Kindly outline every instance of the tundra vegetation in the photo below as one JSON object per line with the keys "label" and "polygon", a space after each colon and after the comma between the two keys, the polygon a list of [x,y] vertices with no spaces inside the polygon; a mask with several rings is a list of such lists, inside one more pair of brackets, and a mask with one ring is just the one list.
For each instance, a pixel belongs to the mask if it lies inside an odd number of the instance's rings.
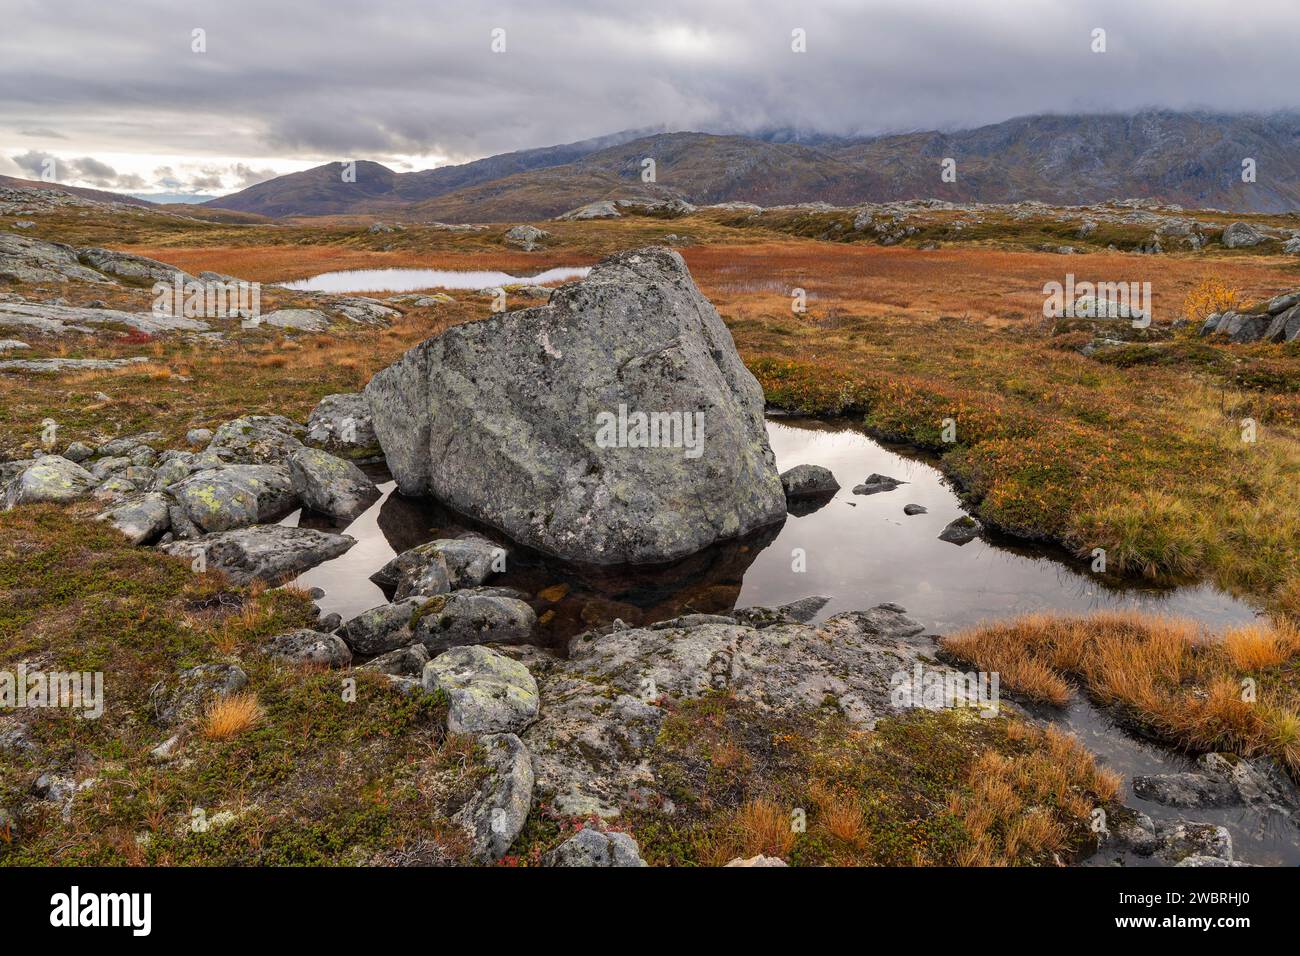
{"label": "tundra vegetation", "polygon": [[[1179,748],[1271,756],[1295,773],[1300,766],[1296,617],[1300,615],[1300,342],[1235,344],[1196,333],[1206,315],[1300,287],[1300,260],[1271,246],[1141,254],[1152,228],[1109,220],[1081,239],[1077,222],[1043,206],[1021,215],[991,207],[970,226],[943,209],[918,216],[914,232],[886,244],[854,227],[851,211],[702,209],[686,215],[548,222],[545,248],[527,254],[504,243],[505,226],[457,233],[413,222],[396,232],[372,232],[361,216],[286,221],[201,209],[188,216],[67,206],[37,217],[25,235],[82,246],[99,245],[267,284],[343,268],[429,267],[534,272],[657,241],[677,245],[773,407],[851,419],[873,433],[933,451],[975,514],[996,531],[1062,545],[1083,559],[1103,548],[1110,571],[1164,581],[1209,580],[1270,610],[1272,621],[1213,637],[1182,623],[1125,615],[1002,621],[947,640],[944,653],[1002,675],[1003,687],[1026,700],[1058,705],[1083,692]],[[33,775],[53,759],[94,781],[67,819],[53,800],[25,819],[20,839],[0,823],[0,863],[453,863],[471,858],[463,831],[450,821],[485,773],[483,745],[447,731],[445,697],[394,691],[381,674],[355,671],[356,702],[343,702],[338,671],[288,665],[255,652],[268,637],[313,623],[309,597],[292,589],[235,584],[148,549],[133,548],[82,505],[27,505],[0,514],[0,663],[26,658],[65,670],[106,671],[116,705],[99,722],[46,713],[28,722],[29,743],[0,761],[0,809],[27,800]],[[716,693],[671,707],[651,759],[675,806],[633,809],[619,820],[652,864],[715,864],[760,853],[809,864],[1050,864],[1077,861],[1094,847],[1089,814],[1116,801],[1120,783],[1073,740],[1011,713],[986,721],[964,711],[918,712],[853,729],[833,707],[793,720]],[[491,298],[471,293],[406,307],[388,324],[292,334],[266,327],[237,330],[220,344],[119,329],[40,340],[23,358],[146,358],[142,364],[50,376],[0,371],[0,460],[27,458],[42,445],[42,422],[56,420],[61,444],[157,430],[163,447],[184,447],[186,433],[255,413],[303,419],[325,394],[356,391],[415,344],[454,325],[486,317]],[[1066,274],[1153,284],[1154,329],[1081,356],[1099,332],[1092,325],[1044,320],[1042,287]],[[201,715],[176,762],[150,756],[163,736],[150,720],[152,688],[165,674],[208,661],[239,662],[250,682]],[[539,805],[504,863],[535,864],[585,821]],[[150,284],[91,287],[73,283],[58,292],[68,303],[147,311]],[[265,285],[262,309],[311,308],[310,298]],[[1256,225],[1296,228],[1294,217],[1250,216]],[[1257,704],[1241,702],[1242,679],[1258,683]],[[806,811],[806,829],[791,830],[790,807]],[[793,289],[806,290],[806,310],[792,309]],[[1200,219],[1225,227],[1234,218],[1206,212]],[[510,306],[535,304],[512,291]]]}

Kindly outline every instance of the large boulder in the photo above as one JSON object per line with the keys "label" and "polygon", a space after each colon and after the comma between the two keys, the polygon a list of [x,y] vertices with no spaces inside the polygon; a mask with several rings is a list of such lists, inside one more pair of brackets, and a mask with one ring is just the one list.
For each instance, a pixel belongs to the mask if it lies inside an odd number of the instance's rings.
{"label": "large boulder", "polygon": [[341,519],[355,519],[381,496],[379,489],[355,464],[320,449],[303,446],[289,453],[288,468],[293,490],[306,506],[316,511]]}
{"label": "large boulder", "polygon": [[67,503],[86,496],[97,483],[90,472],[68,459],[55,455],[46,455],[31,464],[13,478],[4,490],[3,499],[4,510],[8,510],[19,504],[29,504],[46,502]]}
{"label": "large boulder", "polygon": [[571,560],[597,564],[666,562],[783,519],[786,500],[766,436],[761,388],[742,363],[718,313],[696,287],[680,255],[666,248],[644,248],[607,257],[581,283],[562,287],[547,305],[459,325],[416,347],[371,380],[365,392],[388,464],[403,494],[431,495],[536,549]]}

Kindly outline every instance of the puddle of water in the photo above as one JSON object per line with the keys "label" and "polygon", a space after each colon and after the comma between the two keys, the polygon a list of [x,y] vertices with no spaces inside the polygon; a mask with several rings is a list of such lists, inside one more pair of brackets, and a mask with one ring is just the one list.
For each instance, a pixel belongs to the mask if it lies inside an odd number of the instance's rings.
{"label": "puddle of water", "polygon": [[[1197,765],[1190,757],[1137,737],[1115,724],[1087,700],[1079,698],[1064,711],[1043,712],[1039,715],[1074,734],[1084,746],[1098,756],[1098,762],[1124,776],[1119,799],[1123,804],[1143,812],[1156,821],[1173,821],[1181,819],[1224,826],[1231,834],[1235,859],[1262,866],[1300,866],[1300,829],[1282,813],[1239,807],[1188,809],[1170,807],[1140,798],[1132,792],[1133,776],[1197,771]],[[1090,865],[1107,865],[1119,856],[1127,866],[1165,865],[1135,855],[1102,851],[1088,861]]]}
{"label": "puddle of water", "polygon": [[[1215,627],[1251,621],[1254,609],[1208,584],[1166,589],[1149,584],[1100,579],[1063,552],[1017,543],[977,539],[960,547],[937,539],[946,524],[966,513],[941,472],[915,455],[889,449],[856,430],[822,422],[782,419],[768,422],[769,437],[780,471],[804,462],[832,470],[842,489],[825,505],[807,516],[790,515],[776,542],[757,557],[745,578],[738,606],[782,604],[814,593],[832,597],[822,616],[890,601],[899,603],[934,633],[947,633],[991,619],[1038,611],[1085,612],[1103,609],[1134,609],[1195,618]],[[875,472],[908,482],[893,491],[857,496],[850,489]],[[808,560],[806,573],[792,572],[792,548],[804,548]],[[928,508],[925,514],[906,516],[902,508],[912,502]]]}
{"label": "puddle of water", "polygon": [[[1215,627],[1247,622],[1256,614],[1250,606],[1206,584],[1174,588],[1100,581],[1082,564],[1047,549],[977,539],[961,547],[937,539],[946,524],[964,513],[954,492],[934,466],[887,448],[856,430],[819,422],[784,419],[768,422],[768,433],[780,470],[805,462],[830,468],[843,488],[812,513],[787,516],[786,521],[741,540],[723,543],[670,566],[647,568],[595,568],[567,565],[526,551],[434,502],[400,496],[383,467],[371,470],[384,496],[350,525],[337,525],[318,515],[293,514],[285,522],[347,532],[359,541],[348,553],[302,574],[297,583],[326,590],[320,606],[348,618],[385,601],[385,595],[367,578],[395,554],[426,541],[474,529],[499,542],[511,552],[510,571],[493,582],[526,591],[541,617],[540,638],[548,644],[618,617],[630,624],[648,623],[686,613],[726,613],[736,607],[779,604],[816,594],[832,598],[817,619],[891,600],[902,605],[933,633],[946,633],[990,619],[1039,610],[1083,612],[1107,608],[1132,608],[1195,618]],[[874,471],[908,482],[893,491],[867,496],[852,494],[852,487]],[[556,601],[536,597],[537,592],[559,585],[566,593]],[[922,504],[929,513],[909,517],[902,513],[905,503]],[[804,549],[806,571],[794,571],[794,549]]]}
{"label": "puddle of water", "polygon": [[466,271],[404,268],[348,270],[331,272],[279,284],[284,288],[299,291],[342,293],[370,291],[387,292],[408,292],[429,289],[473,290],[508,285],[539,285],[583,278],[590,272],[590,267],[560,267],[547,270],[530,277],[517,277],[501,271]]}

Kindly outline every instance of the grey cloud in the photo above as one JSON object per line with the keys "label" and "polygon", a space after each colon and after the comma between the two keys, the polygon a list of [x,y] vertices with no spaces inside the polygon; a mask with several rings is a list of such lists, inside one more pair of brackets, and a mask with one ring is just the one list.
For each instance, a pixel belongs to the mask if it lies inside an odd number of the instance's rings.
{"label": "grey cloud", "polygon": [[[28,4],[0,39],[0,120],[18,128],[39,121],[66,129],[80,148],[205,156],[272,156],[327,160],[437,153],[459,159],[645,127],[747,132],[774,127],[841,133],[968,127],[1033,112],[1130,110],[1149,106],[1261,111],[1296,107],[1291,45],[1277,39],[1300,34],[1300,7],[1291,0],[1258,0],[1247,9],[1213,0],[1097,0],[1076,4],[1020,0],[880,0],[869,4],[839,0],[812,5],[774,0],[659,0],[655,4],[504,0],[490,7],[438,0],[320,0],[305,17],[300,7],[242,0],[177,4],[160,0],[69,0],[56,6]],[[1090,52],[1091,30],[1107,29],[1107,53]],[[490,30],[506,29],[507,53],[490,51]],[[807,32],[807,53],[791,53],[791,29]],[[207,53],[190,51],[192,29],[206,29]]]}

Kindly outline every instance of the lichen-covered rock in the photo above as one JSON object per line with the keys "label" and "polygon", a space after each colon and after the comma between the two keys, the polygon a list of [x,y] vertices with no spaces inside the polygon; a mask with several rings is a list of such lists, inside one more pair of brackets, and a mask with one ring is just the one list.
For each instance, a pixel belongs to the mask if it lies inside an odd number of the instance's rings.
{"label": "lichen-covered rock", "polygon": [[525,601],[483,589],[469,589],[456,591],[432,598],[421,607],[414,624],[414,637],[434,652],[457,646],[488,643],[505,644],[523,644],[530,640],[537,621],[535,613]]}
{"label": "lichen-covered rock", "polygon": [[344,623],[340,632],[341,636],[354,652],[364,655],[383,654],[411,644],[414,640],[411,624],[415,614],[425,599],[417,597],[375,607],[363,612]]}
{"label": "lichen-covered rock", "polygon": [[488,648],[480,646],[455,647],[437,656],[425,666],[422,676],[423,688],[430,693],[443,692],[449,701],[448,729],[456,733],[518,733],[536,719],[539,708],[538,686],[525,665]]}
{"label": "lichen-covered rock", "polygon": [[211,534],[192,540],[175,541],[158,548],[165,553],[179,557],[208,569],[222,571],[235,583],[242,584],[258,579],[277,584],[323,562],[342,555],[356,543],[353,537],[310,529],[265,525]]}
{"label": "lichen-covered rock", "polygon": [[206,532],[226,531],[282,518],[297,508],[298,498],[288,469],[279,465],[236,464],[221,468],[199,471],[170,488],[171,493],[193,523]]}
{"label": "lichen-covered rock", "polygon": [[282,416],[264,416],[254,415],[235,419],[220,426],[213,435],[208,449],[219,454],[226,461],[245,464],[271,464],[282,463],[290,452],[301,446],[301,436],[306,432],[302,426]]}
{"label": "lichen-covered rock", "polygon": [[381,493],[375,484],[354,464],[320,449],[303,446],[291,452],[287,460],[293,490],[306,506],[316,511],[341,519],[352,519],[357,517],[379,499]]}
{"label": "lichen-covered rock", "polygon": [[513,732],[485,735],[481,740],[488,772],[479,790],[456,815],[455,819],[466,831],[470,840],[472,856],[481,863],[494,863],[506,854],[523,827],[531,807],[534,777],[527,748]]}
{"label": "lichen-covered rock", "polygon": [[107,522],[123,534],[134,545],[148,544],[154,541],[169,529],[171,500],[165,495],[154,491],[114,506],[96,516],[96,520]]}
{"label": "lichen-covered rock", "polygon": [[898,713],[911,705],[893,695],[895,675],[909,673],[919,661],[929,670],[946,673],[952,670],[929,659],[933,649],[921,626],[896,605],[884,604],[868,610],[837,614],[815,627],[781,622],[757,628],[728,619],[698,615],[645,628],[617,628],[608,633],[579,635],[570,642],[568,658],[550,663],[538,672],[544,703],[538,720],[521,735],[533,756],[538,789],[559,812],[575,816],[616,817],[631,792],[659,787],[648,758],[665,716],[664,699],[687,700],[718,691],[776,713],[795,714],[818,710],[830,701],[854,724],[870,728],[879,717]]}
{"label": "lichen-covered rock", "polygon": [[214,700],[241,691],[248,683],[247,675],[238,665],[227,663],[209,663],[183,670],[173,678],[156,683],[150,692],[150,700],[157,722],[164,726],[170,726],[198,718]]}
{"label": "lichen-covered rock", "polygon": [[324,331],[329,328],[330,322],[326,315],[318,310],[310,309],[280,309],[261,315],[258,320],[259,323],[285,329],[316,332]]}
{"label": "lichen-covered rock", "polygon": [[628,833],[608,832],[589,827],[583,829],[556,848],[546,858],[546,865],[562,867],[644,867],[648,865],[641,857],[639,845]]}
{"label": "lichen-covered rock", "polygon": [[1242,222],[1234,222],[1224,229],[1221,239],[1223,245],[1229,248],[1253,247],[1266,241],[1270,238],[1252,225]]}
{"label": "lichen-covered rock", "polygon": [[479,535],[470,533],[454,539],[438,539],[416,546],[396,556],[369,578],[380,587],[398,592],[414,591],[416,581],[427,575],[432,565],[441,564],[448,576],[449,589],[478,587],[506,568],[506,551]]}
{"label": "lichen-covered rock", "polygon": [[339,393],[325,396],[309,414],[305,444],[318,447],[352,461],[367,460],[382,457],[382,451],[375,433],[369,406],[364,395],[357,393]]}
{"label": "lichen-covered rock", "polygon": [[736,858],[723,865],[726,867],[789,867],[782,859],[776,857],[771,857],[763,855],[759,855],[749,858]]}
{"label": "lichen-covered rock", "polygon": [[511,245],[526,251],[533,251],[546,239],[550,237],[551,233],[530,225],[524,224],[512,227],[505,234],[504,238],[507,245]]}
{"label": "lichen-covered rock", "polygon": [[761,388],[743,364],[718,313],[696,287],[680,255],[668,249],[648,248],[613,255],[595,267],[584,282],[561,287],[547,305],[459,325],[416,347],[372,379],[365,392],[391,472],[404,494],[429,494],[530,546],[571,560],[595,564],[664,562],[784,519],[785,498],[766,436]]}
{"label": "lichen-covered rock", "polygon": [[421,676],[425,665],[431,660],[430,654],[423,644],[414,643],[380,655],[357,668],[359,670],[371,670],[394,676],[404,676],[417,677]]}
{"label": "lichen-covered rock", "polygon": [[264,652],[269,656],[297,664],[309,664],[330,667],[346,667],[352,662],[352,653],[346,644],[338,636],[309,629],[299,629],[275,636],[264,646]]}
{"label": "lichen-covered rock", "polygon": [[3,502],[6,511],[18,505],[47,502],[66,503],[85,497],[97,484],[93,475],[76,463],[57,455],[45,455],[32,463],[10,480],[4,491]]}

